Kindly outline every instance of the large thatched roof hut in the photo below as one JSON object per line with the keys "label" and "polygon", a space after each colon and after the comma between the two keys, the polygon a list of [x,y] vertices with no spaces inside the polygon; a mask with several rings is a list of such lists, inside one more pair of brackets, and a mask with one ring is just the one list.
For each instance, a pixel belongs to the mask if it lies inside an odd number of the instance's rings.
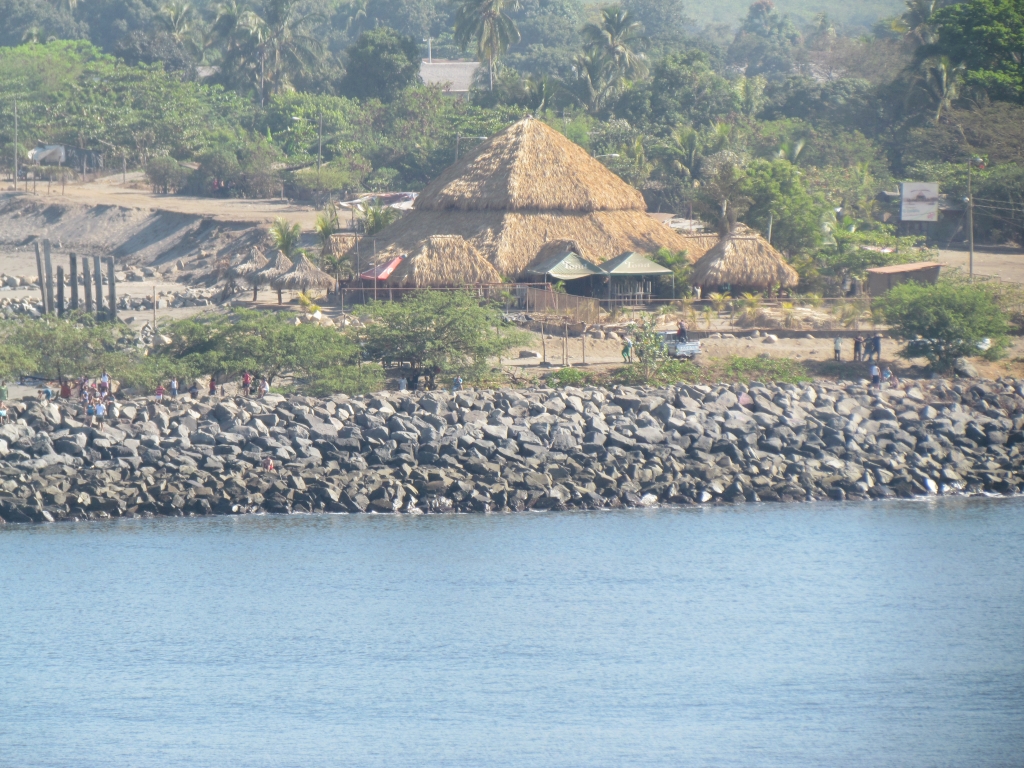
{"label": "large thatched roof hut", "polygon": [[694,266],[691,275],[691,283],[707,289],[730,285],[733,289],[764,290],[777,284],[784,288],[796,287],[799,279],[797,272],[785,261],[784,257],[758,233],[742,224],[737,224],[731,231],[701,257]]}
{"label": "large thatched roof hut", "polygon": [[[582,258],[597,264],[629,251],[652,252],[665,247],[677,252],[688,248],[684,239],[672,229],[648,216],[643,196],[573,142],[539,120],[526,117],[485,142],[443,172],[420,193],[411,212],[379,234],[376,240],[377,264],[384,264],[399,256],[421,252],[433,236],[458,237],[470,244],[502,277],[518,277],[534,261],[545,244],[553,240],[570,240],[578,246]],[[469,274],[458,282],[472,282]]]}

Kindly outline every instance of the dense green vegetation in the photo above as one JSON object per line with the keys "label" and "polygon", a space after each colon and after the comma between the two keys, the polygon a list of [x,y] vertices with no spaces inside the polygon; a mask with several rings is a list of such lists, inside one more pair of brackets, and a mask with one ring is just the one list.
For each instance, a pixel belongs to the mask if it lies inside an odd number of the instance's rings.
{"label": "dense green vegetation", "polygon": [[431,374],[458,374],[470,382],[489,375],[489,360],[528,340],[528,334],[504,323],[499,307],[484,305],[468,293],[423,291],[397,303],[371,303],[366,310],[370,323],[364,328],[345,331],[306,323],[295,325],[295,314],[234,309],[228,314],[208,313],[162,325],[160,331],[173,341],[153,348],[138,347],[132,330],[122,325],[96,322],[95,318],[80,312],[63,320],[53,317],[0,321],[0,380],[35,375],[52,381],[73,380],[83,375],[94,377],[105,369],[124,386],[147,394],[176,376],[184,391],[193,380],[237,381],[246,370],[277,388],[282,385],[316,395],[343,392],[352,394],[375,391],[384,386],[384,364],[406,363]]}
{"label": "dense green vegetation", "polygon": [[[904,7],[888,2],[850,4],[757,0],[725,27],[679,0],[627,0],[607,8],[572,0],[244,0],[224,3],[147,0],[0,0],[7,19],[0,50],[0,141],[6,166],[12,162],[13,102],[19,100],[21,155],[37,141],[103,149],[110,164],[144,168],[157,191],[246,196],[286,193],[312,199],[355,192],[421,188],[455,159],[457,137],[490,136],[524,114],[534,113],[586,148],[644,194],[652,210],[696,213],[719,228],[739,219],[765,234],[796,263],[808,289],[831,295],[869,266],[914,258],[913,241],[894,240],[897,205],[881,194],[904,180],[938,180],[949,204],[932,242],[963,241],[968,158],[986,161],[973,175],[978,241],[1024,240],[1024,0],[909,0]],[[484,63],[468,101],[422,85],[417,74],[428,36],[434,57],[475,57]],[[322,127],[322,166],[316,168]]]}
{"label": "dense green vegetation", "polygon": [[964,284],[944,280],[934,285],[923,285],[911,282],[897,286],[875,301],[896,337],[908,342],[900,354],[907,358],[924,357],[937,371],[950,371],[958,358],[978,355],[982,341],[988,338],[990,345],[987,349],[993,355],[1004,349],[1008,327],[1006,315],[993,292],[980,285]]}

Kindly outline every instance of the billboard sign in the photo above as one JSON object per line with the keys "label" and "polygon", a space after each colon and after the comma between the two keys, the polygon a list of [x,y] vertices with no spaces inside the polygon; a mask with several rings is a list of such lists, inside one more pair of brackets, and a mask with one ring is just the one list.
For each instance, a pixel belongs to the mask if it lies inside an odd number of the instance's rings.
{"label": "billboard sign", "polygon": [[906,182],[901,185],[901,221],[936,222],[938,217],[939,203],[939,184],[930,182]]}

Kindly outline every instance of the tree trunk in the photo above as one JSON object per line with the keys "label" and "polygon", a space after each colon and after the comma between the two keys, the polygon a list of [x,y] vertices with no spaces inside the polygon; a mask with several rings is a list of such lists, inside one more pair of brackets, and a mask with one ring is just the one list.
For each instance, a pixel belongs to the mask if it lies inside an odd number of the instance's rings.
{"label": "tree trunk", "polygon": [[493,92],[493,57],[489,55],[489,69],[488,67],[489,75],[489,90]]}

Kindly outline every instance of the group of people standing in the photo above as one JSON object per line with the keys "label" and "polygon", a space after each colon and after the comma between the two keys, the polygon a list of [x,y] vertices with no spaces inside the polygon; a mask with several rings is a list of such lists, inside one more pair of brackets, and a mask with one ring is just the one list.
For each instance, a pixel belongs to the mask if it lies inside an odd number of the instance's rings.
{"label": "group of people standing", "polygon": [[[268,379],[264,377],[258,382],[250,372],[244,371],[241,381],[241,390],[244,397],[261,397],[269,393],[270,387]],[[176,377],[171,378],[168,389],[162,383],[157,386],[154,393],[158,403],[167,395],[176,399],[179,395],[179,383]],[[199,380],[195,380],[187,392],[194,401],[199,398],[202,388]],[[208,394],[212,397],[218,395],[218,386],[215,376],[210,376],[208,384]],[[222,396],[226,394],[224,387],[220,385],[220,392]]]}
{"label": "group of people standing", "polygon": [[[854,340],[854,347],[853,362],[859,362],[872,361],[881,362],[882,348],[882,333],[878,333],[866,340],[864,336],[857,336]],[[834,340],[834,347],[835,361],[841,361],[842,357],[842,348],[843,342],[842,338],[837,336]]]}
{"label": "group of people standing", "polygon": [[[436,377],[441,371],[440,367],[436,366],[422,370],[413,368],[408,376],[403,372],[398,380],[398,391],[415,391],[420,388],[421,382],[423,390],[431,390],[435,388]],[[458,382],[458,387],[461,388],[462,382],[462,378],[457,376]]]}

